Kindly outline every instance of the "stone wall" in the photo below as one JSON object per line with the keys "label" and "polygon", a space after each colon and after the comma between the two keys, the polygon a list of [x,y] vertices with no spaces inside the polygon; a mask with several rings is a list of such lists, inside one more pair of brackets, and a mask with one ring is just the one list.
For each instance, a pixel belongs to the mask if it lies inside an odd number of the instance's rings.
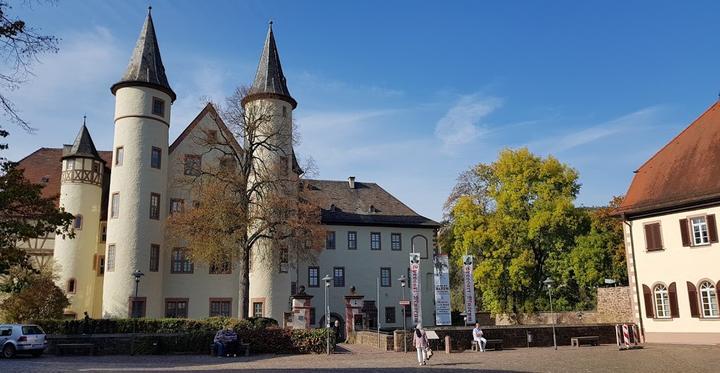
{"label": "stone wall", "polygon": [[392,351],[394,344],[393,335],[391,334],[380,333],[380,341],[378,346],[378,333],[374,331],[356,331],[351,334],[347,340],[348,343],[357,344],[361,344],[369,346],[376,348],[384,349],[386,351]]}
{"label": "stone wall", "polygon": [[[486,339],[502,339],[504,347],[513,348],[528,347],[527,337],[528,333],[532,334],[532,341],[528,346],[533,347],[545,347],[553,345],[552,325],[538,325],[536,326],[491,326],[482,328]],[[596,324],[594,325],[559,325],[555,327],[557,342],[558,346],[570,346],[570,338],[580,336],[599,336],[601,344],[616,344],[615,324]],[[427,329],[435,331],[440,339],[436,342],[430,342],[437,351],[444,349],[444,339],[447,334],[451,337],[452,351],[462,351],[470,348],[472,337],[472,327],[438,327]]]}
{"label": "stone wall", "polygon": [[632,304],[632,297],[630,288],[627,286],[617,286],[619,287],[598,288],[597,297],[597,312],[599,315],[599,322],[612,323],[625,323],[633,321]]}

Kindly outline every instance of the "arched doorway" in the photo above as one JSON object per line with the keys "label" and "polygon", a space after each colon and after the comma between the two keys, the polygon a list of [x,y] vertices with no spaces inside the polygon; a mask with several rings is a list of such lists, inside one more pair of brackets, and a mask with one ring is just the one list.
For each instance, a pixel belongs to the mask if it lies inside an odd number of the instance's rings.
{"label": "arched doorway", "polygon": [[[340,343],[346,340],[345,331],[345,323],[343,318],[337,313],[331,312],[330,315],[330,319],[331,327],[335,327],[334,326],[335,321],[338,321],[338,334],[336,340],[339,344]],[[326,327],[325,319],[325,315],[321,316],[319,324],[321,328]]]}

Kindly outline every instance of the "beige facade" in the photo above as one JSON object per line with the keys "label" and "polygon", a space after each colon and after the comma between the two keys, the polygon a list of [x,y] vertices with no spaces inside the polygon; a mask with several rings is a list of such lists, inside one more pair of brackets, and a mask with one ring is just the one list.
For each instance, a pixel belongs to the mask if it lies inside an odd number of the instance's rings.
{"label": "beige facade", "polygon": [[[683,245],[681,220],[697,217],[699,222],[709,216],[720,216],[720,205],[628,220],[625,224],[625,233],[629,274],[635,307],[635,316],[638,321],[642,320],[647,342],[702,343],[720,343],[720,314],[718,314],[718,299],[717,286],[720,279],[720,243],[710,241],[710,226],[697,224],[699,237],[696,243],[692,223],[687,226],[687,234],[691,241],[691,246]],[[652,233],[646,233],[646,227],[659,223],[661,242],[660,249],[654,249]],[[671,284],[675,284],[677,314],[673,315],[672,309],[674,301],[670,290]],[[701,294],[701,284],[711,284],[713,289],[707,289]],[[649,303],[645,294],[650,289]],[[708,232],[706,241],[703,232]],[[647,312],[648,308],[653,312]]]}

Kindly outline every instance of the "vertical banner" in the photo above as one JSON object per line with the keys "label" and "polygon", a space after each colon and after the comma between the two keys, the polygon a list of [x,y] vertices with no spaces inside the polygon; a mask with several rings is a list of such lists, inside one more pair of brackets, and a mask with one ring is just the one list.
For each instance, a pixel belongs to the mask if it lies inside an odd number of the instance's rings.
{"label": "vertical banner", "polygon": [[435,298],[435,325],[451,325],[451,308],[450,301],[449,278],[449,266],[447,254],[439,254],[434,256],[434,276]]}
{"label": "vertical banner", "polygon": [[474,291],[473,266],[473,256],[469,255],[463,255],[463,268],[464,290],[464,298],[466,318],[466,325],[474,324],[476,322],[475,318],[476,314]]}
{"label": "vertical banner", "polygon": [[414,324],[422,323],[421,283],[420,274],[420,253],[410,253],[410,273],[411,295],[411,311],[413,323]]}

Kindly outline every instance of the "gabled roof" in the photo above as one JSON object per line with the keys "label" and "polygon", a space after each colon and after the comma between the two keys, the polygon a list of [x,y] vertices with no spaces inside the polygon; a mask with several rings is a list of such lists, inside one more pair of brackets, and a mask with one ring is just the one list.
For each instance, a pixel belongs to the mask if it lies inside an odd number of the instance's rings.
{"label": "gabled roof", "polygon": [[212,104],[213,103],[207,103],[203,109],[173,142],[169,148],[169,153],[172,153],[177,146],[188,136],[206,115],[210,115],[211,117],[218,126],[224,137],[232,148],[239,154],[242,154],[243,150],[233,134],[226,125]]}
{"label": "gabled roof", "polygon": [[362,225],[436,228],[440,224],[418,214],[385,190],[376,183],[355,182],[355,188],[350,188],[348,181],[338,181],[305,179],[302,181],[308,184],[306,190],[311,200],[322,208],[322,223],[338,225]]}
{"label": "gabled roof", "polygon": [[[60,191],[60,184],[62,169],[63,148],[40,148],[19,161],[17,167],[24,170],[24,175],[31,183],[42,183],[46,184],[42,191],[43,196],[47,198],[57,196]],[[98,156],[109,166],[112,162],[112,151],[98,151]]]}
{"label": "gabled roof", "polygon": [[135,86],[146,86],[157,89],[166,93],[170,96],[172,101],[175,101],[176,95],[169,84],[162,61],[159,47],[151,14],[151,7],[149,7],[147,16],[129,63],[127,70],[119,82],[115,83],[111,88],[113,95],[120,87]]}
{"label": "gabled roof", "polygon": [[641,166],[637,171],[618,211],[629,216],[697,205],[720,199],[720,137],[720,102],[716,102],[705,112]]}
{"label": "gabled roof", "polygon": [[67,144],[63,151],[63,159],[71,157],[81,157],[95,159],[105,163],[105,160],[101,158],[97,151],[93,141],[84,122],[72,146]]}
{"label": "gabled roof", "polygon": [[297,106],[297,102],[291,96],[287,86],[286,79],[283,73],[279,56],[272,28],[272,22],[270,22],[263,50],[257,70],[255,79],[244,101],[252,100],[253,96],[260,97],[273,97],[287,101],[292,105],[293,109]]}

